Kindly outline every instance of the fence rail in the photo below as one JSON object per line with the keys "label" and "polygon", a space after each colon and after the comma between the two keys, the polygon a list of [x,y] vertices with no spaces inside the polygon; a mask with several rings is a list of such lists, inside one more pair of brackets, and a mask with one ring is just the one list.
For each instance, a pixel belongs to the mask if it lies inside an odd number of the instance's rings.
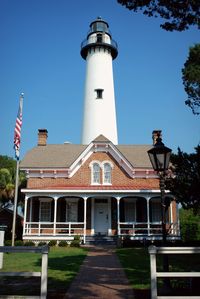
{"label": "fence rail", "polygon": [[[125,236],[127,235],[135,237],[138,236],[162,236],[162,226],[161,222],[120,222],[119,225],[120,231],[120,235]],[[167,224],[168,236],[175,236],[179,237],[180,233],[179,227],[178,223],[169,223]]]}
{"label": "fence rail", "polygon": [[84,222],[55,222],[57,223],[51,222],[26,222],[24,226],[24,235],[27,236],[36,235],[40,236],[51,235],[58,235],[58,233],[61,237],[63,235],[72,236],[77,234],[79,235],[83,235],[84,233]]}
{"label": "fence rail", "polygon": [[200,295],[198,296],[158,296],[157,293],[157,277],[162,278],[166,278],[166,277],[170,278],[177,277],[181,278],[184,277],[199,277],[200,279],[200,272],[157,272],[156,257],[157,254],[161,255],[168,254],[200,254],[200,247],[162,247],[150,246],[149,249],[150,259],[151,281],[151,299],[199,299]]}
{"label": "fence rail", "polygon": [[[41,281],[40,296],[34,296],[34,298],[46,299],[47,295],[47,290],[48,270],[48,255],[49,249],[47,245],[39,247],[25,246],[12,247],[10,246],[0,246],[0,252],[3,253],[31,253],[41,253],[42,257],[41,272],[0,272],[0,276],[14,276],[33,277],[41,277]],[[9,296],[10,298],[14,296]],[[27,295],[26,298],[28,298]]]}

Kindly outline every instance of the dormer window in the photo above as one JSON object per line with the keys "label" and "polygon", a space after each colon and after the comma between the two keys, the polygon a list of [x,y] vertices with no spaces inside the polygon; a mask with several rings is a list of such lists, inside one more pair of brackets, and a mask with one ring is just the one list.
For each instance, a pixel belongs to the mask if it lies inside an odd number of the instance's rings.
{"label": "dormer window", "polygon": [[113,165],[111,161],[102,161],[104,162],[97,161],[93,161],[90,163],[91,173],[91,184],[94,185],[111,185],[112,183],[112,171]]}
{"label": "dormer window", "polygon": [[95,184],[100,184],[100,165],[98,163],[94,163],[92,167],[92,183]]}
{"label": "dormer window", "polygon": [[96,95],[96,99],[102,99],[103,97],[103,89],[95,89]]}
{"label": "dormer window", "polygon": [[111,163],[105,163],[103,166],[103,184],[111,184],[112,180],[110,179],[112,179],[111,174],[112,176],[112,168],[110,164]]}

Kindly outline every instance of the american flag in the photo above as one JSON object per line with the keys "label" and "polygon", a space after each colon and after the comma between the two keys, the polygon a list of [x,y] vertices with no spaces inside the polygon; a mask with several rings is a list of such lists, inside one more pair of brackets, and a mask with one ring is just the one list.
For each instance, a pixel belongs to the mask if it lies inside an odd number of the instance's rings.
{"label": "american flag", "polygon": [[19,153],[20,147],[21,135],[22,119],[22,115],[23,99],[23,94],[21,94],[20,98],[18,114],[17,115],[15,127],[14,132],[14,143],[15,155],[18,160],[19,158],[20,151]]}

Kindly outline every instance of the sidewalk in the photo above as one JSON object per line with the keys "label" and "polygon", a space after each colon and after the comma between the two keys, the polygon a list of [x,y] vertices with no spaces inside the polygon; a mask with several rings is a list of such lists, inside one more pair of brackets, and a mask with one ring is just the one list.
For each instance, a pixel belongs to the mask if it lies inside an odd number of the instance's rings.
{"label": "sidewalk", "polygon": [[93,298],[110,299],[133,299],[134,297],[133,291],[127,279],[123,269],[122,269],[119,261],[114,249],[108,246],[104,247],[91,247],[87,257],[82,265],[78,274],[74,281],[72,283],[64,299],[89,299]]}

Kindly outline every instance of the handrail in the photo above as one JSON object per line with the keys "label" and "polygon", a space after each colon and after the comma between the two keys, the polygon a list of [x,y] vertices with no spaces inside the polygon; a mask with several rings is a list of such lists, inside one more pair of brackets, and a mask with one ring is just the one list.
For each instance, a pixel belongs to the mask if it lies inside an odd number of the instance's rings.
{"label": "handrail", "polygon": [[189,299],[199,299],[200,297],[200,296],[158,296],[157,293],[157,277],[164,278],[169,277],[167,278],[180,277],[200,277],[200,272],[157,272],[156,259],[156,255],[159,254],[200,254],[200,247],[162,247],[150,246],[148,250],[150,255],[150,259],[151,281],[151,299],[182,299],[180,298]]}
{"label": "handrail", "polygon": [[39,247],[27,246],[17,246],[13,247],[9,246],[0,246],[0,252],[5,253],[22,253],[26,252],[31,253],[41,253],[42,257],[41,272],[0,272],[0,276],[15,276],[36,277],[41,277],[41,282],[40,295],[39,297],[35,296],[33,297],[35,298],[46,299],[47,297],[47,290],[48,270],[48,256],[49,248],[47,245]]}

